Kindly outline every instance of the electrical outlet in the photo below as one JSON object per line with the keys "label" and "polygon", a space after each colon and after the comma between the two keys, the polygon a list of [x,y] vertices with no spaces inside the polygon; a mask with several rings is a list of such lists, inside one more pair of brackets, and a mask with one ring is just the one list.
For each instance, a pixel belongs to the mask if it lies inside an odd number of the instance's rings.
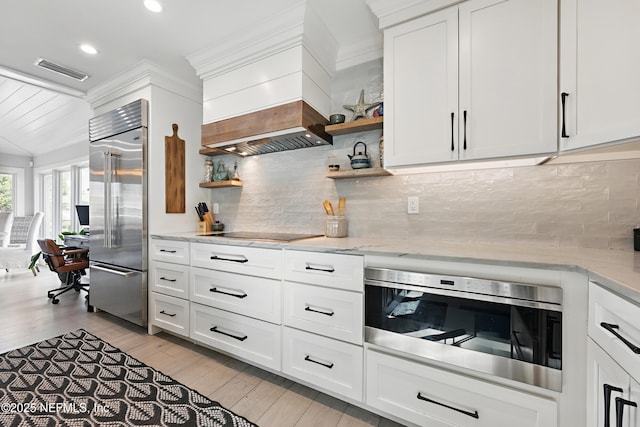
{"label": "electrical outlet", "polygon": [[213,214],[219,214],[219,204],[217,203],[213,203],[212,207],[213,211]]}
{"label": "electrical outlet", "polygon": [[408,197],[408,214],[418,214],[419,212],[419,198],[417,197]]}

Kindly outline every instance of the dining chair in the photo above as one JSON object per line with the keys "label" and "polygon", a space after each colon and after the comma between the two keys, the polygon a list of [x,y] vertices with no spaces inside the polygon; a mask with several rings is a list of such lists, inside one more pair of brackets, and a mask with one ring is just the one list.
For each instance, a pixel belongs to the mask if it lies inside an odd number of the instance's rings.
{"label": "dining chair", "polygon": [[0,212],[0,248],[8,247],[10,240],[10,235],[14,217],[13,212]]}

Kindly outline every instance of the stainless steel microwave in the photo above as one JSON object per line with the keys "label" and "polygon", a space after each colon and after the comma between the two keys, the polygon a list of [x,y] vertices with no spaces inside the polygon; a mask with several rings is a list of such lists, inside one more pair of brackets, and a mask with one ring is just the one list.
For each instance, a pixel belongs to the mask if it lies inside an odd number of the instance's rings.
{"label": "stainless steel microwave", "polygon": [[453,276],[447,276],[367,267],[365,271],[365,341],[390,349],[557,391],[562,391],[562,289],[557,287]]}

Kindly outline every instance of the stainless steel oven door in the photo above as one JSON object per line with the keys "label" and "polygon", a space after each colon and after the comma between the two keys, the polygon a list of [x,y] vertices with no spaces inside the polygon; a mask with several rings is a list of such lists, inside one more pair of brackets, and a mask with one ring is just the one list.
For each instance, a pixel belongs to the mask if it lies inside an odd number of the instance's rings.
{"label": "stainless steel oven door", "polygon": [[[387,275],[367,269],[365,284],[365,338],[366,342],[398,351],[561,392],[562,380],[562,328],[561,289],[455,277],[447,277],[414,273],[410,276],[393,274]],[[400,279],[409,283],[398,283]]]}

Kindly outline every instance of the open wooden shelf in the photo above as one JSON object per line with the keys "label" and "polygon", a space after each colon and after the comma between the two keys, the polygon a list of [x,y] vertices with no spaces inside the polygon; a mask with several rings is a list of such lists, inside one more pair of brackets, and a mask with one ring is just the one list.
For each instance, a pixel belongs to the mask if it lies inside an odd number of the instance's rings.
{"label": "open wooden shelf", "polygon": [[212,188],[235,187],[241,187],[243,186],[243,182],[239,180],[227,180],[223,181],[211,182],[201,183],[200,182],[199,187],[204,188]]}
{"label": "open wooden shelf", "polygon": [[327,125],[324,130],[329,134],[334,136],[339,135],[343,135],[356,132],[375,130],[383,128],[383,116],[377,117],[356,120],[356,121],[349,122],[333,125]]}
{"label": "open wooden shelf", "polygon": [[356,178],[365,177],[388,176],[392,174],[386,170],[382,168],[377,167],[375,168],[367,168],[351,170],[328,172],[326,176],[327,178],[336,179],[341,179]]}

